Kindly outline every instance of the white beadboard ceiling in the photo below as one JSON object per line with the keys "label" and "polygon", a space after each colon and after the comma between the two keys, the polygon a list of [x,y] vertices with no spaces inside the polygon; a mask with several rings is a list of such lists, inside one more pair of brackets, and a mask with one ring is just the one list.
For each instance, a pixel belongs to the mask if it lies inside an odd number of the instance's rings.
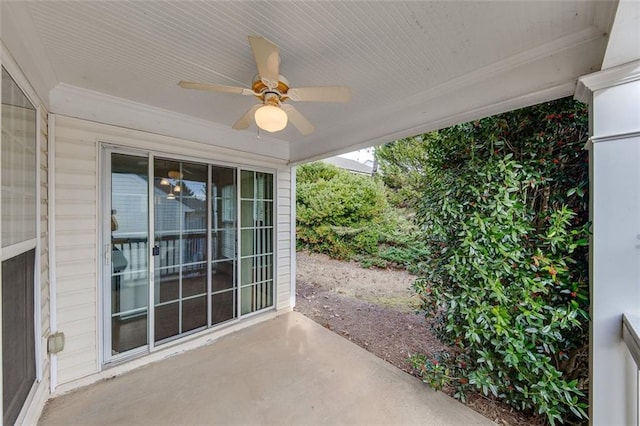
{"label": "white beadboard ceiling", "polygon": [[[9,50],[29,49],[35,69],[50,75],[42,81],[91,90],[230,127],[256,100],[251,97],[180,89],[176,84],[181,79],[220,84],[248,86],[256,71],[247,35],[261,35],[280,46],[281,72],[295,86],[347,85],[352,89],[353,99],[349,104],[298,103],[294,105],[316,125],[316,132],[303,138],[290,124],[285,131],[270,135],[289,143],[290,161],[297,162],[384,142],[485,115],[571,94],[577,77],[600,69],[616,2],[613,1],[489,1],[467,2],[391,1],[199,2],[165,1],[3,2],[3,22],[9,15],[14,27],[31,34]],[[3,34],[4,43],[19,39]],[[254,125],[243,133],[256,132]]]}

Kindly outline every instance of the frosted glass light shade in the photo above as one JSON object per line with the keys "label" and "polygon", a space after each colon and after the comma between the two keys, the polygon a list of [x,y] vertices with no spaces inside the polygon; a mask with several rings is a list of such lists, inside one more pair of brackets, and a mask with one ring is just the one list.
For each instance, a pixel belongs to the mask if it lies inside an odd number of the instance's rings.
{"label": "frosted glass light shade", "polygon": [[287,113],[280,108],[272,105],[265,105],[256,110],[255,115],[255,121],[259,128],[269,132],[276,132],[285,128],[288,121]]}

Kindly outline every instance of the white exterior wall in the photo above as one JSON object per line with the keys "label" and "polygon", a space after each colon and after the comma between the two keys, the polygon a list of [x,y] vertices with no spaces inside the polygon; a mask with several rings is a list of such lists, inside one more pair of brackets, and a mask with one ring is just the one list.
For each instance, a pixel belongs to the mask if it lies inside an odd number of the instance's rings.
{"label": "white exterior wall", "polygon": [[[126,129],[63,116],[55,115],[55,171],[55,231],[57,330],[65,334],[66,342],[65,349],[57,355],[57,383],[62,391],[90,382],[92,377],[101,370],[100,354],[100,297],[99,232],[100,166],[99,161],[100,143],[138,149],[219,163],[234,164],[238,166],[269,168],[276,171],[277,221],[277,239],[276,312],[290,309],[291,276],[290,271],[290,167],[283,161],[266,161],[261,156],[200,143]],[[254,322],[255,320],[238,322],[237,326],[225,327],[224,334]],[[208,337],[202,343],[209,341],[222,333],[212,330],[199,333]],[[166,344],[158,352],[181,347]],[[145,363],[144,359],[129,364],[133,366]],[[156,358],[148,355],[147,360]]]}
{"label": "white exterior wall", "polygon": [[590,336],[591,344],[590,419],[592,424],[627,425],[638,424],[638,369],[622,338],[622,314],[640,315],[640,166],[640,61],[581,78],[579,90],[582,94],[581,99],[590,101],[592,134],[590,152],[592,238],[590,250],[591,262],[591,323]]}

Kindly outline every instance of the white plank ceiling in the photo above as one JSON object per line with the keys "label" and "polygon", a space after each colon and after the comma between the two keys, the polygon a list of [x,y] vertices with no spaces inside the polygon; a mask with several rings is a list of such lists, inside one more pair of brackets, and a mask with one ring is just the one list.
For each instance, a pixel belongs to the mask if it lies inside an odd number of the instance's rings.
{"label": "white plank ceiling", "polygon": [[[316,132],[303,138],[292,126],[274,136],[290,143],[290,159],[295,162],[380,143],[483,115],[571,94],[577,77],[600,69],[615,2],[577,1],[499,1],[467,2],[389,1],[251,2],[99,1],[3,2],[3,19],[21,19],[19,27],[34,33],[29,40],[37,66],[54,74],[47,80],[111,95],[231,127],[256,100],[250,97],[180,89],[176,84],[181,79],[229,85],[248,86],[256,71],[247,35],[261,35],[280,46],[282,74],[295,86],[349,85],[354,97],[349,104],[296,103],[296,107],[316,125]],[[255,125],[245,132],[256,132]]]}

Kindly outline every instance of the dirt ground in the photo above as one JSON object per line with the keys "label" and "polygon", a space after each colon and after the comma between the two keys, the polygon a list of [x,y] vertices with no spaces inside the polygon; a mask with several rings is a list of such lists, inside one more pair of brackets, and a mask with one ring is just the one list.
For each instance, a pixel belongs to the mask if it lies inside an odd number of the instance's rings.
{"label": "dirt ground", "polygon": [[[417,301],[409,289],[415,278],[405,271],[373,269],[363,269],[357,263],[337,261],[323,255],[297,252],[297,275],[296,310],[318,323],[364,348],[408,373],[417,376],[408,359],[409,355],[418,353],[427,354],[443,351],[447,349],[431,332],[428,323],[424,316],[416,313]],[[469,396],[467,405],[499,424],[524,426],[543,423],[542,419],[529,417],[513,411],[510,407],[476,394]]]}

